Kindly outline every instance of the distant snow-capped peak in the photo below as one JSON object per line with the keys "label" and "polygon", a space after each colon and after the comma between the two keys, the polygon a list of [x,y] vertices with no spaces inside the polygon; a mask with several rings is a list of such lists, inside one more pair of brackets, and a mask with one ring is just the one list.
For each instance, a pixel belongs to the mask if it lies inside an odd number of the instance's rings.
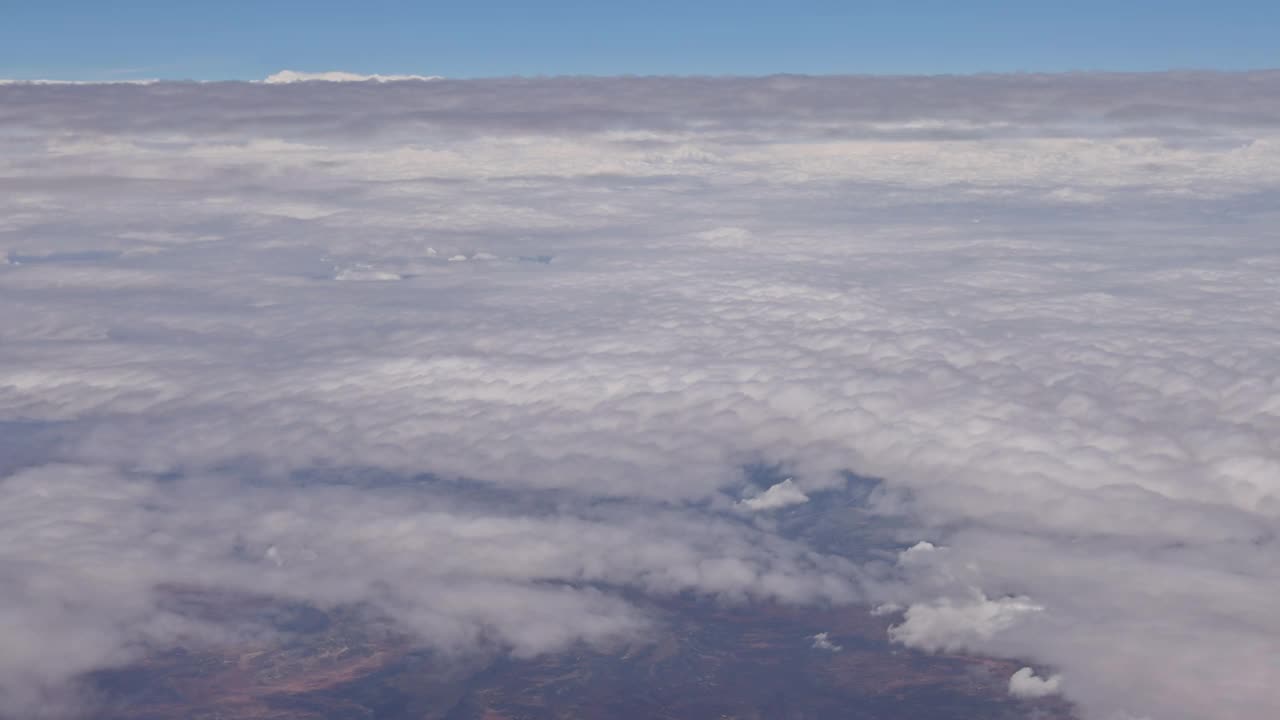
{"label": "distant snow-capped peak", "polygon": [[282,84],[317,81],[328,82],[389,82],[414,80],[421,81],[440,80],[440,76],[404,75],[382,75],[378,74],[368,75],[339,71],[313,72],[306,72],[290,70],[282,70],[266,77],[262,82],[269,84]]}

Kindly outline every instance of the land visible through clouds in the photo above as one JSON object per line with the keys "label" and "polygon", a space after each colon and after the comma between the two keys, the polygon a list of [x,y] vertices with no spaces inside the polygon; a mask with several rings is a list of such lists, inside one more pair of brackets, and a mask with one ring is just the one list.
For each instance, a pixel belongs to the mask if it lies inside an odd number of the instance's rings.
{"label": "land visible through clouds", "polygon": [[[130,667],[99,672],[87,679],[99,697],[94,717],[154,719],[205,717],[280,718],[603,718],[636,717],[699,718],[796,718],[815,717],[953,719],[973,718],[1073,718],[1062,699],[1019,700],[1008,695],[1008,676],[1022,666],[1016,662],[956,654],[930,654],[890,647],[886,631],[891,619],[873,617],[865,606],[805,613],[778,607],[724,608],[689,599],[672,599],[654,607],[665,625],[655,636],[600,649],[580,648],[533,658],[503,658],[492,650],[445,656],[414,649],[415,644],[378,621],[351,610],[323,613],[304,607],[280,607],[263,598],[211,596],[189,589],[172,589],[181,602],[207,604],[203,611],[278,624],[279,639],[207,651],[170,650]],[[815,647],[813,636],[820,627],[839,646]]]}
{"label": "land visible through clouds", "polygon": [[143,717],[615,717],[621,701],[641,717],[1076,717],[1082,720],[1252,720],[1279,716],[1280,474],[1280,243],[1280,72],[948,76],[944,77],[574,78],[249,83],[0,84],[0,704],[4,720]]}

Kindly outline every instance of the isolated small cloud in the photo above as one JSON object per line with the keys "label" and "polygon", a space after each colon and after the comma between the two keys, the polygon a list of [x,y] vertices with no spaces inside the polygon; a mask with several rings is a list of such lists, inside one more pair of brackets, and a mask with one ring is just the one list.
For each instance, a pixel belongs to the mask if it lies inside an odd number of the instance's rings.
{"label": "isolated small cloud", "polygon": [[1042,678],[1036,675],[1031,667],[1023,667],[1012,675],[1009,682],[1009,693],[1014,696],[1025,698],[1038,698],[1057,693],[1060,685],[1061,676],[1056,674],[1046,678]]}
{"label": "isolated small cloud", "polygon": [[402,280],[403,276],[399,273],[366,266],[355,266],[337,270],[334,275],[334,279],[339,281],[370,282],[395,281]]}
{"label": "isolated small cloud", "polygon": [[772,486],[754,497],[743,500],[740,504],[753,511],[766,511],[808,502],[809,497],[789,478]]}
{"label": "isolated small cloud", "polygon": [[884,603],[874,606],[870,612],[873,617],[881,617],[893,615],[901,613],[904,608],[900,605],[896,603]]}
{"label": "isolated small cloud", "polygon": [[889,638],[906,646],[934,651],[943,650],[961,650],[980,646],[1000,633],[1013,627],[1028,616],[1042,612],[1044,608],[1024,596],[989,599],[976,588],[968,598],[958,599],[947,598],[910,605],[905,611],[903,622],[889,629]]}
{"label": "isolated small cloud", "polygon": [[822,632],[812,636],[812,647],[818,650],[822,650],[834,653],[840,652],[843,647],[831,641],[827,632]]}

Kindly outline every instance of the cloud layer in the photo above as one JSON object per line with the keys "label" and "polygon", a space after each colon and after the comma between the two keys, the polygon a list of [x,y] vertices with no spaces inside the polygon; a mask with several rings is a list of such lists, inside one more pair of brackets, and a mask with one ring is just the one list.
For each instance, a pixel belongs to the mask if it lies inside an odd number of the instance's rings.
{"label": "cloud layer", "polygon": [[[917,647],[1009,654],[1061,669],[1061,690],[1091,717],[1234,718],[1276,716],[1280,501],[1279,273],[1280,73],[942,78],[575,79],[293,84],[9,85],[0,88],[0,400],[0,628],[14,640],[0,654],[0,695],[8,706],[37,703],[77,672],[126,660],[145,645],[213,631],[164,612],[155,589],[188,583],[276,593],[317,603],[372,603],[436,648],[494,645],[520,654],[636,636],[649,620],[618,591],[707,593],[735,601],[890,603],[903,609],[894,639]],[[873,505],[919,544],[885,565],[861,568],[785,539],[739,504],[839,490],[846,470],[886,478]],[[745,488],[742,466],[779,464],[793,479],[786,492]]]}

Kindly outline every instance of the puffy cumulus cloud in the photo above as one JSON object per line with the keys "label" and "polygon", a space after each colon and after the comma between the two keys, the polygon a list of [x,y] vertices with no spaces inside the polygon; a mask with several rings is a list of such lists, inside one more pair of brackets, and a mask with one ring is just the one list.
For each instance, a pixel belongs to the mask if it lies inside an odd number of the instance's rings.
{"label": "puffy cumulus cloud", "polygon": [[812,648],[834,653],[839,652],[843,649],[841,646],[831,641],[827,632],[823,632],[812,636]]}
{"label": "puffy cumulus cloud", "polygon": [[[631,635],[649,621],[627,593],[702,593],[736,601],[867,602],[901,610],[894,637],[914,645],[1016,656],[1069,677],[1063,689],[1090,719],[1128,716],[1179,720],[1276,716],[1280,508],[1280,363],[1274,346],[1280,252],[1273,240],[1280,187],[1280,73],[937,78],[579,79],[261,84],[7,85],[0,88],[0,401],[4,579],[0,616],[14,641],[0,654],[0,686],[29,694],[87,668],[120,662],[147,641],[213,631],[162,610],[154,589],[193,581],[326,603],[371,603],[438,648],[491,644],[522,653]],[[845,485],[847,470],[884,479],[869,508],[898,522],[905,546],[929,538],[895,561],[860,569],[778,537],[778,518],[740,513],[744,465],[782,466],[814,500]]]}
{"label": "puffy cumulus cloud", "polygon": [[978,590],[972,597],[958,601],[947,598],[928,603],[917,603],[905,609],[903,622],[888,629],[890,638],[906,645],[935,651],[946,650],[960,650],[981,646],[997,634],[1014,626],[1028,615],[1041,612],[1045,609],[1022,596],[991,599],[986,597]]}
{"label": "puffy cumulus cloud", "polygon": [[771,510],[807,502],[809,498],[795,483],[793,479],[788,478],[751,497],[743,500],[738,504],[752,511],[760,511]]}
{"label": "puffy cumulus cloud", "polygon": [[1060,675],[1053,675],[1047,678],[1038,677],[1030,667],[1024,667],[1014,673],[1011,677],[1009,683],[1009,693],[1017,697],[1034,698],[1042,697],[1057,693],[1061,680]]}

